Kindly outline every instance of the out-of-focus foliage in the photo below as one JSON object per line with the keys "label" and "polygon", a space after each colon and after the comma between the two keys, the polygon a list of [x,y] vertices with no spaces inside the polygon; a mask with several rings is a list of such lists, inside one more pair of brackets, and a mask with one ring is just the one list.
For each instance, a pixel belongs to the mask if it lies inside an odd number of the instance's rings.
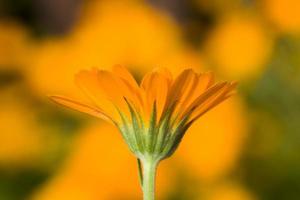
{"label": "out-of-focus foliage", "polygon": [[[276,52],[273,58],[268,65],[268,69],[255,86],[249,92],[248,100],[251,107],[251,115],[253,137],[249,142],[249,147],[246,153],[243,164],[246,170],[245,177],[251,187],[255,188],[262,195],[262,199],[298,199],[300,186],[299,182],[300,178],[299,170],[300,166],[298,151],[300,147],[300,127],[298,119],[300,114],[299,110],[300,95],[298,87],[300,82],[299,74],[300,58],[299,60],[300,50],[300,42],[298,38],[280,38],[276,47]],[[280,88],[280,93],[277,89]]]}
{"label": "out-of-focus foliage", "polygon": [[1,0],[0,5],[0,192],[0,199],[11,200],[21,200],[25,199],[42,200],[54,199],[59,200],[94,200],[99,199],[118,200],[141,199],[136,162],[116,130],[103,122],[56,106],[47,99],[47,94],[60,94],[80,96],[73,82],[73,75],[80,69],[95,67],[108,69],[115,64],[122,64],[129,67],[139,81],[142,74],[155,67],[169,67],[175,74],[187,66],[199,71],[214,70],[219,78],[239,80],[240,86],[237,96],[227,101],[206,115],[191,127],[175,155],[161,164],[158,176],[158,199],[171,200],[261,200],[298,200],[300,196],[299,122],[300,112],[300,20],[300,4],[298,0],[212,0],[191,0],[187,1],[167,0],[84,1],[80,0],[33,0],[19,1]]}

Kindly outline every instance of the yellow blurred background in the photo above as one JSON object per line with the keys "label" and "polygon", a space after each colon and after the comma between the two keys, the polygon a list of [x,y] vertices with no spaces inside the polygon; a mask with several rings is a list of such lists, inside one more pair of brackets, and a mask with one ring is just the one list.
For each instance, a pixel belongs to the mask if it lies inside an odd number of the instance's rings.
{"label": "yellow blurred background", "polygon": [[146,71],[156,67],[168,67],[174,74],[188,67],[200,72],[212,70],[220,80],[228,79],[239,81],[238,94],[207,114],[190,128],[178,150],[173,157],[162,162],[158,172],[157,187],[158,199],[165,200],[300,200],[300,123],[300,0],[295,0],[135,0],[0,0],[0,200],[137,200],[142,198],[139,186],[136,159],[130,154],[117,129],[99,120],[55,106],[46,96],[50,94],[80,95],[73,82],[73,76],[78,70],[93,67],[108,69],[115,64],[121,64],[128,67],[139,81]]}

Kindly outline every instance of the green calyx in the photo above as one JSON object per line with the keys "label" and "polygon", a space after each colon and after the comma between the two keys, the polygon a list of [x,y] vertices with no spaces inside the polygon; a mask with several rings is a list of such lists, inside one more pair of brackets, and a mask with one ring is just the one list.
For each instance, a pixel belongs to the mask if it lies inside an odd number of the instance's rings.
{"label": "green calyx", "polygon": [[157,117],[156,103],[154,102],[149,123],[144,122],[140,115],[134,107],[125,98],[130,112],[130,116],[129,120],[122,112],[119,112],[122,120],[122,124],[117,126],[130,149],[139,159],[151,158],[152,161],[158,162],[172,155],[178,146],[187,129],[188,129],[190,125],[188,122],[188,115],[176,123],[173,116],[172,118],[174,107],[170,107],[162,116],[158,122]]}
{"label": "green calyx", "polygon": [[157,168],[160,161],[172,155],[177,148],[186,131],[190,126],[189,118],[190,114],[188,114],[181,119],[174,115],[174,111],[175,103],[163,112],[159,120],[157,117],[156,102],[153,103],[151,115],[149,121],[145,122],[141,115],[129,101],[125,98],[130,114],[130,118],[120,111],[119,112],[122,122],[117,126],[130,149],[135,155],[137,157],[139,173],[140,183],[143,193],[143,200],[155,200],[155,180]]}

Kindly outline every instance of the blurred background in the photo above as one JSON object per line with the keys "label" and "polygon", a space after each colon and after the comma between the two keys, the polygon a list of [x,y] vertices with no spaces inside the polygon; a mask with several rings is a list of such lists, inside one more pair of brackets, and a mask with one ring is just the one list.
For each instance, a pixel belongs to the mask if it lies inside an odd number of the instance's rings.
{"label": "blurred background", "polygon": [[191,67],[198,71],[214,70],[220,80],[239,80],[238,95],[222,104],[207,114],[191,127],[175,155],[161,164],[157,182],[158,200],[296,200],[300,199],[300,39],[300,0],[292,0],[119,0],[0,0],[0,200],[136,200],[141,199],[135,158],[131,155],[115,128],[97,119],[62,108],[49,101],[47,94],[77,95],[78,91],[73,83],[73,75],[80,69],[95,67],[108,69],[115,64],[127,65],[139,81],[144,73],[155,67],[168,67],[175,73],[187,67]]}

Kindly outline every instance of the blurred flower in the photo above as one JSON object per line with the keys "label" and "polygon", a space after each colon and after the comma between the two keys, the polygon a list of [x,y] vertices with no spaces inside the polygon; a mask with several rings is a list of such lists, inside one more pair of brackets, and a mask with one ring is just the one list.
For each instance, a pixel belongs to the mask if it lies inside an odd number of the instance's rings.
{"label": "blurred flower", "polygon": [[[51,180],[33,196],[33,200],[46,200],[50,199],[63,200],[86,200],[113,199],[117,200],[122,199],[141,199],[141,194],[138,185],[138,177],[136,159],[131,155],[123,141],[117,129],[109,125],[98,125],[93,125],[84,130],[75,141],[73,144],[74,150],[58,174]],[[172,183],[172,176],[170,170],[167,171],[165,168],[160,168],[159,172],[162,172],[158,178],[159,192],[160,196],[164,194]]]}
{"label": "blurred flower", "polygon": [[177,49],[180,44],[178,40],[179,36],[179,32],[178,28],[170,18],[157,10],[140,1],[133,1],[129,0],[121,1],[112,1],[106,0],[104,1],[89,5],[89,8],[79,24],[78,31],[74,33],[81,45],[89,47],[90,45],[86,40],[86,38],[90,38],[94,44],[93,51],[89,52],[99,59],[99,54],[104,53],[110,57],[108,64],[111,66],[116,63],[109,63],[112,61],[116,62],[116,58],[121,60],[123,64],[135,64],[135,66],[141,66],[145,67],[142,71],[143,74],[149,70],[149,66],[145,65],[150,63],[162,57],[169,52],[172,52],[173,49]]}
{"label": "blurred flower", "polygon": [[62,153],[63,147],[63,142],[62,137],[58,131],[49,127],[42,123],[43,119],[40,118],[37,107],[32,105],[23,88],[17,85],[5,88],[2,86],[0,94],[0,152],[0,163],[1,169],[8,170],[22,170],[23,168],[34,169],[38,168],[46,171],[52,169],[60,156],[59,153]]}
{"label": "blurred flower", "polygon": [[189,171],[193,172],[193,176],[198,177],[203,182],[211,182],[219,179],[235,167],[239,158],[246,135],[246,120],[241,103],[237,97],[235,97],[225,102],[211,111],[192,126],[186,135],[185,139],[178,151],[178,159],[183,163],[188,166]]}
{"label": "blurred flower", "polygon": [[240,80],[258,77],[264,70],[265,65],[270,56],[272,45],[272,41],[269,35],[265,31],[262,24],[257,18],[249,16],[245,14],[237,14],[224,18],[213,32],[210,37],[207,44],[207,53],[213,64],[215,64],[221,75]]}
{"label": "blurred flower", "polygon": [[271,21],[280,31],[299,34],[300,32],[300,12],[299,14],[300,6],[300,1],[298,0],[263,0],[263,5],[265,12],[267,16]]}
{"label": "blurred flower", "polygon": [[31,57],[31,55],[33,48],[32,43],[29,38],[29,35],[25,28],[21,25],[11,21],[0,21],[0,68],[5,68],[18,67],[26,65]]}
{"label": "blurred flower", "polygon": [[32,111],[25,106],[11,99],[4,101],[2,95],[0,110],[1,108],[0,117],[0,165],[4,166],[8,168],[20,167],[29,166],[36,166],[36,161],[40,159],[43,154],[45,141],[44,143],[43,139],[43,135],[39,132],[41,131],[36,123],[32,114]]}
{"label": "blurred flower", "polygon": [[156,61],[170,55],[172,51],[180,46],[178,30],[174,23],[170,19],[164,15],[159,13],[145,4],[139,1],[108,1],[94,1],[89,3],[85,9],[81,19],[71,34],[59,39],[50,39],[42,43],[40,48],[37,49],[37,53],[33,61],[34,66],[29,73],[30,79],[33,87],[42,94],[47,93],[61,92],[67,94],[76,93],[72,85],[73,74],[77,72],[78,68],[98,66],[102,68],[108,67],[118,63],[124,64],[136,70],[135,73],[139,74],[149,70],[149,66]]}
{"label": "blurred flower", "polygon": [[209,200],[255,200],[256,198],[248,191],[239,184],[237,183],[226,182],[217,185],[213,187],[207,193],[204,198],[200,198],[200,199]]}

